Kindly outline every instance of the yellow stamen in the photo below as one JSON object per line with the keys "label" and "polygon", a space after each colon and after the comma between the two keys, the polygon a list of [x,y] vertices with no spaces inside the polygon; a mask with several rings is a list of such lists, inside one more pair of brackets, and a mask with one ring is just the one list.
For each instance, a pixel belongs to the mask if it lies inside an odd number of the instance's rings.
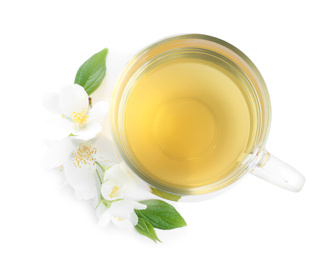
{"label": "yellow stamen", "polygon": [[72,117],[74,122],[78,127],[82,127],[85,123],[86,122],[88,117],[90,116],[86,115],[87,112],[83,107],[82,112],[78,113],[77,112],[73,112],[71,116]]}
{"label": "yellow stamen", "polygon": [[118,189],[118,186],[114,186],[110,194],[109,193],[110,198],[113,198],[114,194]]}
{"label": "yellow stamen", "polygon": [[96,154],[97,150],[95,147],[84,144],[83,144],[78,147],[77,151],[73,153],[73,162],[75,167],[77,167],[82,168],[80,167],[84,165],[88,165],[90,166],[95,165],[95,160],[94,155]]}
{"label": "yellow stamen", "polygon": [[113,218],[116,218],[120,221],[122,221],[125,220],[120,218],[116,216]]}

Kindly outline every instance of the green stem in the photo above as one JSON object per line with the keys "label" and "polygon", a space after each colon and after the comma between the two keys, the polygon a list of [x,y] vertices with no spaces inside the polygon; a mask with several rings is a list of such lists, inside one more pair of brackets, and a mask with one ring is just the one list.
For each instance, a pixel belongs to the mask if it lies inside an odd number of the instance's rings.
{"label": "green stem", "polygon": [[96,160],[95,162],[102,170],[103,171],[104,171],[103,168],[102,164],[101,166]]}
{"label": "green stem", "polygon": [[102,184],[102,182],[101,178],[97,169],[96,170],[97,174],[101,184]]}
{"label": "green stem", "polygon": [[100,167],[103,172],[103,177],[104,175],[104,173],[113,166],[113,165],[106,167],[101,165],[99,162],[95,161],[96,164]]}

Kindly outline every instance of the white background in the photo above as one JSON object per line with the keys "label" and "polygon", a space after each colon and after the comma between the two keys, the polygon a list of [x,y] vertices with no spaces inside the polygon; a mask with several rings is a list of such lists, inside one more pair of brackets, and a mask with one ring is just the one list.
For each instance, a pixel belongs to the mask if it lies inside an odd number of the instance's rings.
{"label": "white background", "polygon": [[[38,1],[1,1],[0,7],[1,135],[0,230],[0,259],[148,259],[319,259],[330,259],[330,214],[329,207],[330,189],[329,154],[330,138],[329,114],[330,108],[329,76],[330,72],[329,8],[326,1],[279,1],[213,1],[207,0],[119,1]],[[194,203],[174,203],[189,225],[185,228],[157,233],[163,243],[156,244],[131,230],[122,230],[112,226],[104,230],[98,228],[94,212],[88,203],[77,200],[69,188],[60,188],[62,180],[57,173],[44,172],[39,165],[46,148],[43,139],[50,135],[43,122],[47,114],[42,106],[42,97],[46,92],[59,90],[61,86],[72,83],[77,69],[87,58],[105,47],[109,48],[107,77],[100,93],[114,80],[111,76],[118,70],[126,56],[163,37],[182,33],[200,33],[209,34],[230,42],[247,54],[260,70],[269,88],[273,111],[272,126],[267,146],[269,151],[292,165],[304,174],[307,181],[301,193],[292,193],[267,183],[249,174],[238,185],[222,195],[210,200]]]}

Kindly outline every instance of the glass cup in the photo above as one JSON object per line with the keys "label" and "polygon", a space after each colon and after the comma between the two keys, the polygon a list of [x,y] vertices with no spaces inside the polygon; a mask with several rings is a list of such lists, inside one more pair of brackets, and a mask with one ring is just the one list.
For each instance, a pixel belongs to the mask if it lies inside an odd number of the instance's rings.
{"label": "glass cup", "polygon": [[[138,176],[141,182],[148,190],[157,195],[164,198],[176,201],[181,200],[188,201],[197,198],[210,197],[217,194],[221,191],[228,189],[228,186],[236,182],[247,173],[251,173],[256,176],[290,191],[296,192],[300,191],[304,184],[305,179],[300,173],[290,166],[269,153],[265,147],[270,127],[271,117],[271,109],[270,100],[266,85],[260,73],[256,67],[247,56],[235,47],[224,41],[210,36],[198,34],[190,34],[166,38],[149,46],[134,56],[126,66],[118,79],[112,96],[111,107],[111,132],[119,155],[128,171]],[[173,52],[179,53],[188,49],[194,50],[216,56],[220,59],[229,61],[247,77],[258,98],[259,104],[259,115],[257,136],[249,153],[237,164],[232,172],[223,178],[212,183],[198,187],[188,188],[177,188],[169,186],[152,178],[137,166],[132,157],[127,142],[125,135],[123,122],[125,105],[127,100],[129,91],[132,87],[132,81],[136,79],[143,69],[147,67],[151,62],[164,58],[168,53]]]}

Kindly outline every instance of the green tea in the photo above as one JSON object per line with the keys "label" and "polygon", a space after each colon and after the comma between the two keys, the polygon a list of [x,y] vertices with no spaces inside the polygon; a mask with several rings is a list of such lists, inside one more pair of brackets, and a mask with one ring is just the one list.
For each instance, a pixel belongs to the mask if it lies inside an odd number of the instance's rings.
{"label": "green tea", "polygon": [[149,69],[140,75],[133,85],[126,102],[124,113],[124,130],[126,139],[135,164],[149,177],[168,186],[179,188],[192,188],[207,185],[227,176],[245,157],[251,150],[257,134],[257,102],[254,98],[253,89],[244,75],[221,63],[210,62],[206,59],[197,58],[187,55],[171,59]]}

